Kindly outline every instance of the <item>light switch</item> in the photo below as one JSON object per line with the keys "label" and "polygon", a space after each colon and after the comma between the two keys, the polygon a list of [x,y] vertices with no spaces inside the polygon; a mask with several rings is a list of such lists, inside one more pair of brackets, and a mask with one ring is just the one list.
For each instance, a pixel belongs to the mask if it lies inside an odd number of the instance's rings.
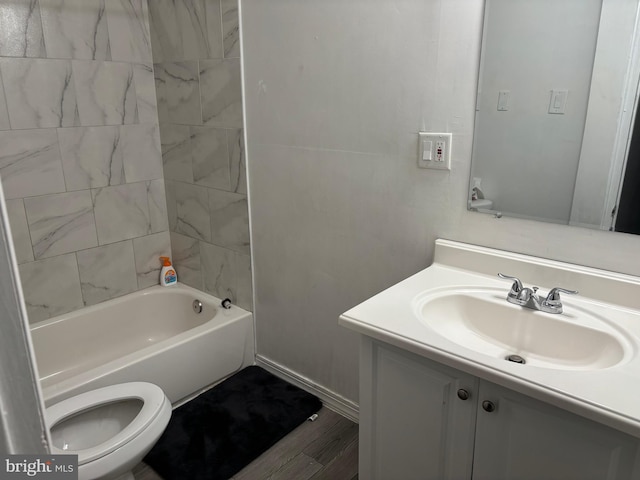
{"label": "light switch", "polygon": [[432,159],[433,154],[432,149],[432,141],[423,141],[423,147],[422,160],[429,161],[433,160]]}
{"label": "light switch", "polygon": [[551,114],[565,114],[566,105],[568,94],[568,90],[552,90],[550,96],[550,101],[548,113]]}
{"label": "light switch", "polygon": [[509,110],[510,102],[510,91],[506,90],[501,90],[500,92],[499,90],[497,109],[499,111],[507,111]]}

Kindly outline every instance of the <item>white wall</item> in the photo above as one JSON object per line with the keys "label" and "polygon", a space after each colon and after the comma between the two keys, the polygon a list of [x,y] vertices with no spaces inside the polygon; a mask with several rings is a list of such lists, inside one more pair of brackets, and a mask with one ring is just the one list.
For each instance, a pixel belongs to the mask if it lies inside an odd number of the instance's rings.
{"label": "white wall", "polygon": [[[481,0],[242,0],[242,19],[248,166],[254,272],[258,354],[348,399],[358,401],[358,337],[337,325],[338,314],[431,263],[434,240],[440,237],[640,275],[640,237],[509,218],[498,219],[466,210],[482,17]],[[453,132],[452,167],[451,173],[416,169],[417,134],[421,129]]]}

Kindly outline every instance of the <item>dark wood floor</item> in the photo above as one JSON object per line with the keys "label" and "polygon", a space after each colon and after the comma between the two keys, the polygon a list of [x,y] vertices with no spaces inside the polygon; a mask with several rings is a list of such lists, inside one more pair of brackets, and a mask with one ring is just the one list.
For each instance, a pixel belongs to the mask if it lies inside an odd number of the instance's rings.
{"label": "dark wood floor", "polygon": [[[325,407],[319,411],[317,420],[305,422],[234,476],[233,480],[358,480],[358,425]],[[144,464],[140,464],[134,470],[135,480],[163,480],[151,468]]]}

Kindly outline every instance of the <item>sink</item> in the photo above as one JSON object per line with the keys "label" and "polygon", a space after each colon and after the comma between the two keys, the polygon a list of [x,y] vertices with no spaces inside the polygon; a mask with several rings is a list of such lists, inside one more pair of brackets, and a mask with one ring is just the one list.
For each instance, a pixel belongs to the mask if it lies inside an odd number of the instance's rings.
{"label": "sink", "polygon": [[413,302],[413,311],[420,321],[439,335],[458,345],[481,354],[520,363],[522,359],[526,363],[518,367],[526,368],[530,366],[555,369],[574,370],[594,370],[607,368],[621,363],[629,350],[628,343],[622,334],[604,318],[594,314],[583,308],[566,305],[564,314],[550,314],[507,303],[505,290],[479,289],[462,289],[449,289],[418,295]]}
{"label": "sink", "polygon": [[[447,240],[437,240],[432,264],[343,313],[338,323],[371,340],[366,348],[378,348],[379,342],[440,363],[477,378],[519,391],[640,438],[640,403],[636,395],[640,381],[640,276],[634,276]],[[560,286],[581,291],[579,295],[562,295],[563,314],[544,313],[508,303],[509,283],[496,277],[497,272],[506,272],[518,276],[528,288],[539,284],[542,288],[541,296],[545,299],[550,287]],[[505,358],[514,355],[520,356],[526,363],[518,364]]]}

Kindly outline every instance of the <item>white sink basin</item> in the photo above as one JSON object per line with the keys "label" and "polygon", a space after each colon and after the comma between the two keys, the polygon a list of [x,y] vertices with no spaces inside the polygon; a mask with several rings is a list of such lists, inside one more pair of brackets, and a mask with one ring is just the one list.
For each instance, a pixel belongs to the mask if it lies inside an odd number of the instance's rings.
{"label": "white sink basin", "polygon": [[467,349],[496,358],[506,359],[509,355],[516,355],[525,360],[524,369],[529,366],[568,370],[595,370],[611,367],[623,361],[629,348],[624,336],[605,319],[573,305],[565,308],[565,314],[545,313],[507,303],[504,289],[499,291],[490,289],[447,289],[416,296],[413,303],[413,309],[419,320],[446,339]]}

